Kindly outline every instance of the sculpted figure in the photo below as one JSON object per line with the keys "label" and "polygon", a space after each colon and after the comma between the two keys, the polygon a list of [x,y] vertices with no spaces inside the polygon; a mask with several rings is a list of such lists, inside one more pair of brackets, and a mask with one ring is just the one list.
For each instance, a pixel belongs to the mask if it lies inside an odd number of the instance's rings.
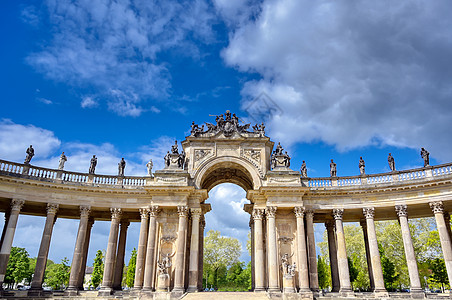
{"label": "sculpted figure", "polygon": [[90,161],[89,174],[93,174],[95,173],[95,169],[97,165],[97,159],[95,155],[94,154]]}
{"label": "sculpted figure", "polygon": [[365,175],[365,163],[362,157],[360,157],[359,163],[359,167],[360,173],[361,175]]}
{"label": "sculpted figure", "polygon": [[64,165],[67,160],[67,158],[65,154],[64,153],[63,151],[61,155],[61,157],[60,155],[58,170],[62,170],[64,169]]}
{"label": "sculpted figure", "polygon": [[396,171],[395,165],[395,161],[391,154],[392,153],[389,153],[388,158],[388,163],[391,171]]}
{"label": "sculpted figure", "polygon": [[290,159],[291,159],[286,150],[284,157],[284,163],[285,167],[289,168],[290,166]]}
{"label": "sculpted figure", "polygon": [[295,276],[296,264],[294,261],[293,264],[289,265],[291,264],[288,265],[287,270],[287,275],[292,276],[292,277]]}
{"label": "sculpted figure", "polygon": [[153,162],[151,158],[147,164],[146,163],[147,171],[149,176],[153,176],[152,175]]}
{"label": "sculpted figure", "polygon": [[170,155],[169,151],[168,151],[164,158],[165,166],[167,166],[167,168],[170,164]]}
{"label": "sculpted figure", "polygon": [[123,157],[120,162],[118,164],[118,176],[124,176],[124,174],[126,163]]}
{"label": "sculpted figure", "polygon": [[420,154],[424,161],[424,167],[430,166],[429,165],[429,153],[426,149],[422,148],[421,147],[421,151]]}
{"label": "sculpted figure", "polygon": [[26,153],[27,155],[25,159],[24,164],[29,164],[31,160],[34,155],[34,150],[31,144],[28,149],[27,147]]}
{"label": "sculpted figure", "polygon": [[333,159],[331,159],[330,168],[330,176],[332,177],[336,177],[337,175],[337,164],[333,162]]}
{"label": "sculpted figure", "polygon": [[160,262],[158,262],[158,268],[159,274],[168,274],[168,270],[172,265],[171,259],[171,255],[168,253],[169,254],[164,254]]}
{"label": "sculpted figure", "polygon": [[281,258],[281,263],[283,271],[284,276],[285,275],[288,274],[289,268],[289,257],[288,253],[285,253]]}
{"label": "sculpted figure", "polygon": [[280,141],[277,146],[275,151],[276,153],[276,155],[283,155],[283,148],[280,144]]}
{"label": "sculpted figure", "polygon": [[179,154],[178,152],[178,148],[177,141],[176,139],[174,146],[173,144],[171,149],[172,153],[173,154]]}
{"label": "sculpted figure", "polygon": [[224,124],[225,122],[223,116],[223,114],[220,114],[216,119],[217,123],[217,127],[221,130],[224,128]]}
{"label": "sculpted figure", "polygon": [[225,121],[231,121],[231,114],[229,110],[227,110],[225,114]]}
{"label": "sculpted figure", "polygon": [[263,122],[262,122],[260,126],[259,125],[259,129],[262,135],[266,134],[265,133],[265,126]]}
{"label": "sculpted figure", "polygon": [[233,124],[236,126],[240,125],[239,124],[239,120],[235,113],[233,113],[232,120]]}
{"label": "sculpted figure", "polygon": [[305,162],[303,159],[302,164],[300,169],[301,177],[306,178],[307,176],[307,167]]}
{"label": "sculpted figure", "polygon": [[274,169],[276,166],[276,159],[275,152],[273,152],[271,156],[271,169]]}
{"label": "sculpted figure", "polygon": [[181,154],[179,155],[178,162],[178,167],[182,169],[184,169],[185,159],[185,152],[182,150]]}

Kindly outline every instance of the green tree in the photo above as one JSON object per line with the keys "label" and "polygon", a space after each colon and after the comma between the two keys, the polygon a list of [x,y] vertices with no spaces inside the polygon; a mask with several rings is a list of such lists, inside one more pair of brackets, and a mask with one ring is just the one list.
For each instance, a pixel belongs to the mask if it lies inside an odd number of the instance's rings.
{"label": "green tree", "polygon": [[129,262],[128,266],[127,267],[126,278],[125,283],[127,287],[133,287],[134,285],[135,270],[136,268],[137,251],[136,248],[133,248]]}
{"label": "green tree", "polygon": [[[357,279],[359,274],[360,273],[358,268],[356,267],[356,263],[357,259],[353,259],[349,256],[347,257],[348,261],[349,271],[350,276],[350,280],[352,287],[352,291],[354,288],[354,283]],[[354,256],[355,258],[355,255]]]}
{"label": "green tree", "polygon": [[399,275],[396,271],[396,267],[394,263],[386,256],[383,248],[380,243],[379,245],[379,249],[383,274],[383,277],[385,284],[386,289],[391,290],[393,290],[393,283],[398,279]]}
{"label": "green tree", "polygon": [[101,250],[97,250],[93,265],[93,272],[92,274],[90,286],[97,288],[100,284],[103,278],[104,265],[103,260],[103,253]]}
{"label": "green tree", "polygon": [[436,258],[436,259],[430,261],[430,267],[432,271],[432,275],[430,276],[430,280],[441,285],[441,288],[444,293],[444,285],[450,284],[449,283],[446,267],[445,264],[444,259],[440,258]]}
{"label": "green tree", "polygon": [[59,290],[63,289],[67,286],[69,281],[70,271],[69,261],[66,257],[61,260],[61,263],[57,264],[53,264],[49,265],[46,269],[47,275],[44,283],[48,286],[52,287],[53,290]]}
{"label": "green tree", "polygon": [[31,277],[30,268],[30,262],[29,255],[25,248],[13,247],[12,246],[5,276],[4,283],[8,284],[8,288],[13,288],[16,284],[22,282],[22,280],[26,279]]}
{"label": "green tree", "polygon": [[239,241],[235,238],[225,237],[221,235],[219,231],[209,230],[204,240],[204,256],[205,270],[209,275],[213,275],[213,283],[214,287],[218,288],[218,278],[220,267],[222,267],[226,270],[239,260],[241,252],[241,246]]}
{"label": "green tree", "polygon": [[323,259],[321,255],[318,255],[318,260],[317,264],[318,272],[318,280],[320,289],[324,289],[328,287],[329,283],[328,272],[329,266],[325,260]]}

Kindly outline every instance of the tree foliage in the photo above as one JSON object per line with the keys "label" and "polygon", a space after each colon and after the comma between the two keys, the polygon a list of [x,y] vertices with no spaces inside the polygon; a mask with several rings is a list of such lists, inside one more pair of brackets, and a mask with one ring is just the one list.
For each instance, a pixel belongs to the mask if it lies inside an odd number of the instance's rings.
{"label": "tree foliage", "polygon": [[323,256],[318,255],[317,267],[318,271],[318,279],[319,287],[322,289],[326,289],[329,285],[329,276],[328,272],[329,266],[326,261],[321,257]]}
{"label": "tree foliage", "polygon": [[134,286],[135,272],[136,268],[137,252],[136,248],[133,248],[129,262],[128,267],[127,265],[127,270],[125,278],[125,283],[127,287],[132,287]]}
{"label": "tree foliage", "polygon": [[444,286],[449,284],[449,282],[446,268],[445,264],[444,259],[440,258],[436,258],[432,260],[431,260],[429,265],[432,271],[431,280],[434,283],[441,284],[441,288],[444,292]]}
{"label": "tree foliage", "polygon": [[61,260],[61,263],[57,264],[50,264],[46,269],[46,277],[44,283],[48,286],[52,287],[53,290],[59,290],[63,289],[67,286],[69,281],[70,271],[69,261],[66,257]]}
{"label": "tree foliage", "polygon": [[24,280],[24,279],[31,278],[32,273],[30,273],[30,260],[29,255],[25,248],[16,247],[12,247],[11,250],[6,272],[4,280],[4,283],[8,284],[8,288],[12,288],[16,285]]}
{"label": "tree foliage", "polygon": [[347,257],[350,276],[350,280],[352,287],[353,290],[354,288],[354,283],[357,279],[359,275],[360,272],[357,266],[357,263],[358,259],[354,258],[357,256],[353,255],[353,258],[349,256]]}
{"label": "tree foliage", "polygon": [[92,274],[90,286],[94,288],[98,287],[102,281],[103,277],[104,265],[103,258],[104,256],[102,250],[97,250],[93,265],[93,272]]}

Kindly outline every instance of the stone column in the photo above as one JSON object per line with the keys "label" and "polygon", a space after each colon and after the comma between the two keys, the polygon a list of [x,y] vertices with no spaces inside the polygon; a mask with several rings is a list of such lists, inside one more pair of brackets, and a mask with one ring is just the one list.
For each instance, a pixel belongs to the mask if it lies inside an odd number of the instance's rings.
{"label": "stone column", "polygon": [[332,282],[332,292],[339,292],[340,286],[339,274],[337,256],[337,250],[335,230],[335,222],[331,220],[325,223],[326,229],[327,229],[328,239],[329,253],[330,263]]}
{"label": "stone column", "polygon": [[187,206],[178,206],[179,222],[178,226],[177,249],[175,263],[175,274],[174,287],[173,291],[183,293],[184,291],[184,270],[185,244],[187,224],[188,208]]}
{"label": "stone column", "polygon": [[255,253],[254,253],[256,265],[255,266],[255,287],[254,291],[256,292],[265,291],[265,285],[264,281],[265,277],[264,273],[265,271],[264,265],[265,261],[264,254],[263,231],[263,224],[262,220],[264,215],[264,209],[253,209],[252,216],[254,220],[254,224],[255,236],[254,235],[255,243]]}
{"label": "stone column", "polygon": [[255,288],[255,257],[254,252],[255,254],[254,247],[255,249],[254,242],[254,221],[251,215],[250,218],[249,224],[250,230],[250,234],[251,242],[250,240],[251,246],[251,290],[254,290]]}
{"label": "stone column", "polygon": [[452,255],[451,240],[448,231],[447,226],[451,226],[448,224],[446,224],[444,217],[444,207],[442,201],[437,201],[431,202],[429,204],[435,216],[437,227],[439,233],[441,245],[442,250],[447,272],[448,276],[449,282],[452,282]]}
{"label": "stone column", "polygon": [[143,290],[153,290],[155,286],[154,283],[154,278],[156,265],[154,260],[155,256],[156,231],[157,229],[156,222],[156,218],[160,210],[158,206],[155,205],[150,207],[149,212],[150,217],[149,220],[149,229],[147,241],[147,246],[145,266],[144,277],[144,281]]}
{"label": "stone column", "polygon": [[104,269],[103,278],[102,284],[98,294],[100,296],[108,296],[112,294],[112,285],[114,269],[118,239],[118,234],[120,221],[122,213],[121,208],[110,208],[112,218],[108,242],[107,249],[105,257]]}
{"label": "stone column", "polygon": [[444,216],[445,222],[447,230],[448,230],[449,236],[451,240],[452,243],[452,230],[450,224],[450,214],[446,212],[445,211]]}
{"label": "stone column", "polygon": [[119,240],[116,258],[115,263],[113,279],[113,290],[122,290],[122,283],[124,264],[125,250],[126,246],[127,230],[130,223],[128,220],[123,220],[120,224]]}
{"label": "stone column", "polygon": [[58,208],[58,204],[47,203],[47,215],[42,237],[35,268],[30,290],[29,289],[28,295],[33,294],[37,296],[39,295],[42,288],[44,277],[44,273],[46,268],[46,264],[48,256],[51,239],[53,229],[56,219],[56,215]]}
{"label": "stone column", "polygon": [[296,217],[297,231],[297,259],[298,257],[297,265],[298,269],[299,291],[300,293],[304,293],[311,292],[309,285],[309,275],[308,260],[306,240],[304,221],[304,215],[305,211],[303,207],[295,207],[294,212]]}
{"label": "stone column", "polygon": [[199,245],[199,227],[200,217],[202,213],[201,209],[191,209],[192,223],[192,230],[190,247],[189,270],[189,281],[188,292],[196,292],[198,289],[198,277]]}
{"label": "stone column", "polygon": [[6,211],[8,212],[5,212],[4,216],[5,220],[0,241],[0,248],[1,250],[1,246],[2,246],[6,231],[8,222],[9,221],[10,211]]}
{"label": "stone column", "polygon": [[11,210],[6,229],[2,245],[0,251],[0,289],[2,289],[2,284],[3,284],[12,245],[15,232],[20,211],[25,201],[17,199],[12,199],[11,204]]}
{"label": "stone column", "polygon": [[344,232],[342,219],[343,217],[344,209],[333,209],[333,216],[335,220],[336,233],[337,241],[337,260],[339,275],[340,288],[339,292],[344,296],[349,296],[353,295],[353,290],[352,292],[351,286],[349,270],[347,254],[346,249],[346,245],[345,236]]}
{"label": "stone column", "polygon": [[268,260],[269,268],[268,266],[269,272],[269,285],[268,292],[279,292],[280,290],[278,283],[279,282],[278,277],[279,270],[278,265],[277,247],[276,230],[276,212],[277,208],[273,206],[270,206],[265,209],[267,220],[267,227],[269,236],[268,237]]}
{"label": "stone column", "polygon": [[146,255],[146,249],[148,234],[149,212],[149,208],[140,208],[141,223],[140,230],[139,240],[138,244],[137,255],[136,267],[134,283],[134,289],[141,289],[143,286],[144,274]]}
{"label": "stone column", "polygon": [[84,285],[84,280],[86,269],[87,260],[91,233],[92,227],[94,223],[94,219],[93,218],[89,218],[85,242],[84,241],[84,246],[82,254],[81,273],[80,271],[77,287],[78,285],[78,290],[84,290],[83,283]]}
{"label": "stone column", "polygon": [[422,290],[417,263],[415,255],[414,248],[408,222],[407,205],[396,205],[395,209],[399,218],[406,257],[411,286],[410,287],[410,292],[419,294],[423,293]]}
{"label": "stone column", "polygon": [[309,264],[309,269],[310,287],[313,292],[319,292],[318,274],[317,267],[317,259],[315,246],[314,225],[313,221],[314,217],[314,210],[306,210],[306,227],[308,245],[307,246],[308,250]]}
{"label": "stone column", "polygon": [[361,227],[362,225],[364,241],[366,255],[366,259],[367,263],[369,280],[370,285],[370,289],[373,291],[375,288],[373,277],[372,267],[371,262],[371,258],[369,248],[369,243],[367,231],[367,225],[365,220],[361,220],[360,223]]}
{"label": "stone column", "polygon": [[199,237],[200,235],[199,246],[200,251],[199,253],[198,270],[198,290],[202,290],[203,286],[203,260],[204,246],[203,248],[204,242],[204,234],[205,224],[206,226],[204,215],[201,215],[200,222],[200,226]]}
{"label": "stone column", "polygon": [[73,296],[77,295],[78,291],[78,285],[79,275],[82,271],[83,250],[86,239],[89,218],[90,208],[89,206],[80,206],[80,219],[77,237],[73,257],[71,267],[69,282],[68,288],[66,290],[66,294],[69,296]]}
{"label": "stone column", "polygon": [[385,288],[382,269],[380,256],[378,246],[378,244],[375,227],[374,218],[375,211],[373,207],[368,208],[363,208],[363,213],[366,219],[367,231],[368,235],[369,247],[369,251],[371,259],[372,272],[374,280],[375,287],[374,292],[376,296],[387,297],[388,294]]}

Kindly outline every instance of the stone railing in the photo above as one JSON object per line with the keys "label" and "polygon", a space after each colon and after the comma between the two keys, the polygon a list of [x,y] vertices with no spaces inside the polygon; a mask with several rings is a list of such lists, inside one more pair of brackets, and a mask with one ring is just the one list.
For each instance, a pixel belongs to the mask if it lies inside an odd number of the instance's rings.
{"label": "stone railing", "polygon": [[376,174],[375,174],[341,177],[330,177],[308,178],[302,178],[302,183],[306,186],[315,188],[318,187],[334,187],[357,186],[369,186],[381,184],[395,184],[420,180],[426,180],[435,178],[446,175],[452,175],[452,163],[439,165],[407,170]]}

